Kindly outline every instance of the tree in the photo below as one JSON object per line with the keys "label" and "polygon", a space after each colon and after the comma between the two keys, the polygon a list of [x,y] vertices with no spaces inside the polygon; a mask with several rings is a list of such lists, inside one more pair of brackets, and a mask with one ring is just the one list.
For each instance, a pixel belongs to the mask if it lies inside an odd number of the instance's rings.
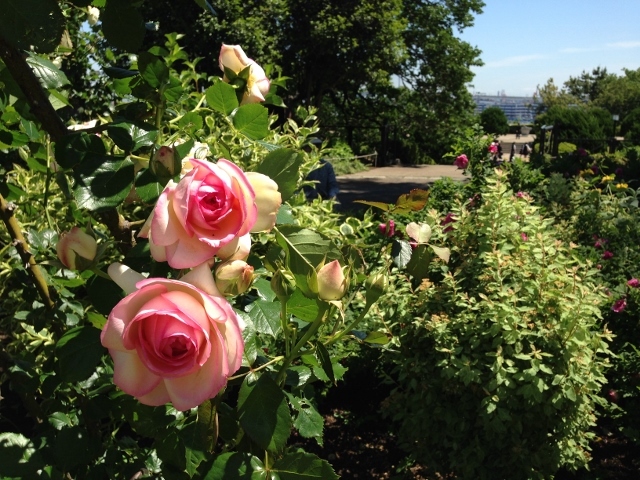
{"label": "tree", "polygon": [[534,102],[537,106],[537,113],[541,113],[546,111],[555,106],[560,106],[565,107],[569,105],[576,105],[582,102],[579,99],[566,91],[566,89],[560,88],[554,82],[553,78],[549,78],[544,86],[538,85],[535,93],[534,94]]}
{"label": "tree", "polygon": [[609,81],[615,78],[615,75],[608,73],[606,68],[595,67],[590,74],[584,70],[579,77],[571,77],[564,83],[564,87],[567,93],[578,99],[581,99],[583,103],[596,101]]}
{"label": "tree", "polygon": [[598,98],[594,103],[606,109],[612,114],[618,114],[623,120],[633,110],[640,105],[640,68],[636,70],[623,69],[625,76],[617,76],[608,81]]}
{"label": "tree", "polygon": [[480,123],[485,131],[490,134],[502,135],[508,132],[509,124],[506,116],[503,110],[495,105],[487,108],[480,113]]}
{"label": "tree", "polygon": [[578,106],[568,107],[556,105],[543,114],[537,116],[535,122],[537,129],[542,125],[554,125],[553,134],[556,143],[565,142],[570,142],[591,151],[601,151],[606,144],[605,140],[611,136],[611,130],[612,120],[599,109]]}

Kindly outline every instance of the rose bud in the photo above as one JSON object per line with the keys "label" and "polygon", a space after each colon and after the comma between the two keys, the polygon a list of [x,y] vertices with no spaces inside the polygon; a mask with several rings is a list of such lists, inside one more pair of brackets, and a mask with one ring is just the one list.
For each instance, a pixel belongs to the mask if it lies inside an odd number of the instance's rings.
{"label": "rose bud", "polygon": [[97,243],[94,237],[86,233],[78,227],[73,227],[70,232],[61,234],[56,247],[57,254],[59,259],[66,268],[73,270],[83,270],[87,268],[94,259],[97,253]]}
{"label": "rose bud", "polygon": [[225,74],[222,81],[230,82],[230,79],[226,76],[225,68],[238,75],[247,68],[249,68],[249,73],[244,93],[240,104],[254,103],[263,102],[270,88],[270,82],[261,66],[247,56],[243,50],[239,45],[227,45],[223,44],[219,56],[219,67]]}
{"label": "rose bud", "polygon": [[251,285],[254,277],[254,268],[242,260],[231,260],[220,264],[215,270],[215,281],[219,291],[226,296],[236,295],[244,293]]}
{"label": "rose bud", "polygon": [[99,19],[100,15],[100,11],[98,8],[91,6],[90,5],[87,9],[87,22],[88,22],[90,26],[92,26],[96,25]]}
{"label": "rose bud", "polygon": [[344,274],[343,269],[338,261],[335,260],[321,267],[317,272],[317,281],[318,297],[322,300],[328,301],[341,299],[346,293],[348,285]]}
{"label": "rose bud", "polygon": [[182,167],[182,163],[180,159],[177,159],[173,148],[166,146],[161,146],[154,154],[150,163],[150,167],[153,173],[161,180],[165,180],[167,181],[173,177],[175,173],[180,171]]}
{"label": "rose bud", "polygon": [[388,237],[392,237],[395,233],[395,224],[394,220],[389,220],[388,223],[380,223],[378,228],[380,233],[381,234]]}
{"label": "rose bud", "polygon": [[612,389],[611,389],[607,392],[607,396],[609,400],[613,403],[618,403],[619,399],[619,396],[616,390]]}
{"label": "rose bud", "polygon": [[281,270],[276,270],[273,275],[270,282],[271,288],[272,290],[280,300],[287,300],[296,291],[296,283],[294,278],[289,272]]}
{"label": "rose bud", "polygon": [[366,289],[366,303],[371,304],[378,300],[378,298],[384,294],[388,286],[388,280],[387,276],[384,271],[380,271],[368,277],[365,283]]}

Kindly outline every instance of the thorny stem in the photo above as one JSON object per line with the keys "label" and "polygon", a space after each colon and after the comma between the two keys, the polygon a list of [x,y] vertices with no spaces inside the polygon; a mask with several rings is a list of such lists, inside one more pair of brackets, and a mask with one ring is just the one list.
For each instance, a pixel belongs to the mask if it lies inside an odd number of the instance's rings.
{"label": "thorny stem", "polygon": [[31,276],[35,284],[36,288],[46,307],[50,309],[54,308],[54,302],[51,297],[47,283],[41,270],[37,264],[22,233],[21,227],[13,214],[14,206],[6,202],[3,196],[0,193],[0,215],[13,241],[13,243],[21,258],[24,266]]}
{"label": "thorny stem", "polygon": [[244,377],[245,376],[251,373],[254,373],[263,369],[272,364],[280,361],[284,359],[286,357],[284,356],[277,356],[268,362],[256,368],[253,368],[246,372],[238,375],[233,376],[228,378],[229,381]]}

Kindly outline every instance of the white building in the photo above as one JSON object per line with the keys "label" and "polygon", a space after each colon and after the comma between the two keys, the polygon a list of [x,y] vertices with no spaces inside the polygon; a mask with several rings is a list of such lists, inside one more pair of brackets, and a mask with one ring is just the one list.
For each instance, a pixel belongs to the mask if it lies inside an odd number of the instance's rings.
{"label": "white building", "polygon": [[535,116],[536,106],[536,102],[533,97],[520,97],[501,95],[494,95],[474,94],[473,99],[476,105],[474,113],[479,114],[487,108],[497,106],[503,110],[509,122],[533,123]]}

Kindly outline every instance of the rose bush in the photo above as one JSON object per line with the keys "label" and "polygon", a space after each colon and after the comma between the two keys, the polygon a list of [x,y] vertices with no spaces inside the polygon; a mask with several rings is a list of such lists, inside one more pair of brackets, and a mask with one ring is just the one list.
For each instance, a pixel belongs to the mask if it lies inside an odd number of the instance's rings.
{"label": "rose bush", "polygon": [[146,279],[140,274],[116,262],[109,267],[109,275],[128,295],[113,309],[101,334],[101,343],[107,348],[114,361],[114,383],[125,392],[137,398],[141,403],[154,406],[171,402],[179,410],[187,410],[216,395],[226,384],[227,378],[240,367],[244,347],[238,318],[230,305],[218,292],[206,263],[193,270],[180,280],[157,278]]}
{"label": "rose bush", "polygon": [[254,103],[263,102],[270,88],[270,82],[265,73],[263,68],[247,56],[243,50],[239,45],[227,45],[223,44],[219,56],[219,65],[221,70],[225,72],[224,81],[230,82],[225,68],[238,75],[245,69],[249,67],[248,77],[246,81],[245,89],[240,104]]}
{"label": "rose bush", "polygon": [[[158,261],[167,261],[172,268],[191,268],[209,260],[225,246],[225,256],[235,254],[240,242],[247,242],[249,233],[270,230],[275,222],[275,214],[281,203],[281,197],[274,182],[264,175],[256,173],[246,174],[232,162],[221,158],[216,164],[194,158],[189,160],[193,167],[177,184],[172,181],[168,183],[157,202],[152,214],[138,236],[148,237],[153,258]],[[259,186],[259,205],[252,183]]]}

